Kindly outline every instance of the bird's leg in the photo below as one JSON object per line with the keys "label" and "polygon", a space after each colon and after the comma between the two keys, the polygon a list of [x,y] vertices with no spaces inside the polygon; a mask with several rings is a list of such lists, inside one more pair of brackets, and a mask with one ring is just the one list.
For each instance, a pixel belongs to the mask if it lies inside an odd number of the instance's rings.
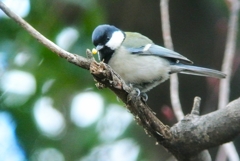
{"label": "bird's leg", "polygon": [[148,95],[145,93],[140,91],[140,89],[138,88],[133,87],[133,84],[130,83],[128,84],[130,88],[134,89],[137,93],[137,96],[141,96],[142,99],[145,103],[148,99]]}
{"label": "bird's leg", "polygon": [[137,88],[135,88],[136,92],[137,92],[137,96],[140,96],[145,103],[148,99],[148,95],[146,93],[142,92]]}
{"label": "bird's leg", "polygon": [[135,89],[137,93],[137,96],[141,96],[142,99],[145,103],[148,99],[148,95],[145,93],[140,91],[140,89],[136,88]]}
{"label": "bird's leg", "polygon": [[141,92],[139,88],[135,88],[133,85],[133,84],[130,83],[128,84],[130,88],[131,88],[137,92],[137,96],[140,96],[141,94]]}

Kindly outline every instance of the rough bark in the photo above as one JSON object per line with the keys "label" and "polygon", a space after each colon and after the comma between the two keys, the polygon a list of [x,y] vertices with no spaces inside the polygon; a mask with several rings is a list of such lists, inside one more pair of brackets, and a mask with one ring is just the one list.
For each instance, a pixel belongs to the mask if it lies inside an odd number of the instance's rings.
{"label": "rough bark", "polygon": [[91,52],[87,49],[87,55],[88,59],[68,52],[60,48],[43,36],[21,18],[13,13],[0,1],[0,7],[8,16],[14,20],[40,42],[56,54],[70,62],[84,69],[90,70],[91,73],[96,81],[99,88],[109,87],[126,105],[129,110],[134,116],[137,123],[142,126],[147,134],[152,136],[156,139],[158,143],[162,145],[180,161],[189,161],[193,160],[198,161],[203,161],[210,160],[208,152],[204,150],[233,140],[240,132],[240,98],[228,104],[227,108],[224,108],[213,112],[203,116],[199,116],[199,105],[200,101],[195,100],[192,112],[172,127],[165,126],[155,115],[155,114],[147,104],[137,94],[135,90],[125,84],[123,80],[107,65],[101,62],[99,63],[95,62],[92,57]]}
{"label": "rough bark", "polygon": [[185,116],[183,120],[180,121],[173,126],[171,128],[161,122],[147,104],[141,100],[141,97],[137,96],[137,93],[125,84],[123,80],[108,66],[103,63],[92,62],[90,66],[90,71],[100,87],[108,87],[124,102],[129,110],[134,116],[138,124],[142,126],[147,134],[152,136],[156,139],[158,143],[162,145],[180,161],[189,161],[193,160],[206,161],[206,159],[211,160],[207,151],[203,151],[206,149],[217,146],[232,140],[240,133],[240,98],[237,99],[228,104],[226,108],[218,110],[202,116],[199,116],[199,104],[195,104],[192,113]]}

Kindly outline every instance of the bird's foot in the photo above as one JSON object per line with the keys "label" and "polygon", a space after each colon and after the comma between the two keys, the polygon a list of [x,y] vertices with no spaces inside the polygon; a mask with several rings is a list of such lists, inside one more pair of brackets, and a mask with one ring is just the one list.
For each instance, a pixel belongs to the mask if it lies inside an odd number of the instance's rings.
{"label": "bird's foot", "polygon": [[148,99],[148,95],[147,94],[143,92],[144,93],[140,93],[140,95],[143,101],[146,102]]}
{"label": "bird's foot", "polygon": [[139,88],[135,88],[133,85],[134,84],[129,83],[131,84],[128,84],[129,87],[133,89],[134,89],[134,90],[136,93],[136,95],[141,97],[144,102],[146,102],[148,99],[148,95],[146,93],[142,92],[141,92]]}
{"label": "bird's foot", "polygon": [[137,92],[137,96],[140,96],[141,95],[141,91],[137,88],[135,88],[136,92]]}
{"label": "bird's foot", "polygon": [[142,99],[145,103],[148,99],[148,95],[147,94],[143,92],[141,94],[141,91],[137,88],[135,88],[136,92],[137,92],[137,96],[141,96]]}

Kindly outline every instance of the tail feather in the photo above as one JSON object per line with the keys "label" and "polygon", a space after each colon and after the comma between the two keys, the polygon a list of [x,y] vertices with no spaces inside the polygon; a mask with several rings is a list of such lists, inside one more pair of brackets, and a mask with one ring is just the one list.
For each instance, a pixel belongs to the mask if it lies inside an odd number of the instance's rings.
{"label": "tail feather", "polygon": [[171,68],[171,72],[174,73],[178,73],[194,75],[201,76],[212,77],[221,79],[226,77],[226,74],[223,73],[217,70],[206,68],[194,66],[182,64],[175,64],[177,65],[172,65]]}

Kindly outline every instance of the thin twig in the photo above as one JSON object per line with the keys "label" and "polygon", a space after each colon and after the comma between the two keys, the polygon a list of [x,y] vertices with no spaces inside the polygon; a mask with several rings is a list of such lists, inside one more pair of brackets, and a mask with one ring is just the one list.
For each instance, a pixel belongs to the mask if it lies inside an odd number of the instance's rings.
{"label": "thin twig", "polygon": [[239,1],[237,0],[231,0],[231,10],[230,19],[228,25],[228,30],[226,46],[224,54],[224,58],[222,66],[222,72],[226,74],[228,74],[227,75],[226,79],[221,79],[220,83],[219,102],[219,109],[226,107],[226,106],[229,101],[230,84],[233,60],[235,55],[236,45],[236,41],[238,29],[238,21],[239,5]]}
{"label": "thin twig", "polygon": [[[169,17],[169,8],[168,3],[169,5],[169,0],[161,0],[160,2],[162,27],[163,37],[165,47],[169,48],[169,49],[173,50],[173,45],[171,35]],[[182,109],[179,96],[179,85],[178,78],[177,74],[172,74],[170,78],[170,94],[172,107],[174,112],[177,119],[178,120],[179,120],[183,119],[184,115]]]}
{"label": "thin twig", "polygon": [[[230,19],[228,25],[228,30],[226,46],[224,54],[224,57],[222,67],[222,71],[227,75],[226,79],[222,79],[220,82],[219,102],[218,107],[220,109],[226,107],[226,106],[229,101],[230,87],[230,83],[232,72],[233,60],[235,55],[238,26],[238,19],[239,7],[240,3],[239,0],[229,0],[228,2],[230,9]],[[239,156],[233,142],[232,142],[222,145],[222,147],[225,151],[227,156],[228,156],[229,161],[239,161]],[[216,158],[221,158],[217,156],[219,156],[221,152],[221,150],[219,150],[219,151]],[[231,151],[228,150],[231,149]]]}
{"label": "thin twig", "polygon": [[[199,121],[194,121],[194,125],[191,121],[191,119],[186,121],[182,121],[170,128],[159,121],[155,115],[145,103],[136,95],[130,95],[131,97],[129,99],[129,90],[124,90],[126,85],[116,73],[112,70],[110,70],[110,67],[103,63],[97,63],[93,61],[89,61],[85,58],[69,53],[64,50],[59,50],[58,46],[48,40],[34,29],[26,22],[22,19],[13,13],[0,1],[0,8],[19,24],[33,36],[43,44],[53,51],[53,52],[66,59],[70,62],[79,66],[85,69],[89,69],[93,75],[95,79],[99,79],[99,83],[101,83],[109,88],[116,93],[118,97],[122,99],[125,104],[132,109],[131,111],[135,116],[138,121],[150,134],[156,138],[158,142],[164,146],[168,151],[173,153],[179,160],[185,160],[198,152],[197,148],[201,150],[227,142],[231,140],[239,134],[239,120],[240,116],[239,109],[240,99],[236,100],[229,104],[229,108],[224,109],[216,111],[210,114],[196,118],[198,119],[203,119]],[[226,126],[226,121],[228,121],[227,125],[236,125],[235,127],[227,126],[230,133],[225,133],[225,131],[221,133],[221,137],[212,137],[216,135],[216,134],[212,127],[216,128],[216,124],[214,122],[215,117],[218,122],[217,131],[224,130],[223,126]],[[207,130],[211,130],[206,132],[213,139],[205,141],[205,132],[203,132]],[[193,153],[188,155],[185,154],[190,151]],[[196,128],[196,123],[201,124]],[[196,134],[203,135],[203,137],[200,137]],[[205,128],[207,124],[210,128]],[[196,139],[200,139],[199,141],[195,142]],[[90,53],[88,57],[91,58],[91,54]],[[182,134],[178,131],[180,130],[180,132],[182,128]],[[233,113],[235,118],[232,119]],[[196,130],[201,130],[197,133]],[[88,49],[87,52],[91,52]],[[191,130],[195,128],[195,131]],[[200,145],[196,146],[196,143]],[[179,145],[182,145],[180,149]],[[204,161],[201,159],[197,159],[199,160]],[[224,122],[224,117],[226,120]],[[186,144],[181,144],[185,142]],[[174,133],[174,137],[172,136]]]}
{"label": "thin twig", "polygon": [[231,143],[227,143],[221,146],[219,149],[215,160],[218,161],[228,161],[226,160],[233,161],[239,161],[239,156],[234,144],[232,143],[234,142],[229,142]]}
{"label": "thin twig", "polygon": [[59,56],[66,59],[70,62],[76,65],[80,66],[85,69],[89,69],[90,63],[91,60],[89,60],[83,57],[79,56],[75,54],[72,54],[66,51],[61,48],[45,37],[30,25],[23,19],[10,10],[4,3],[0,1],[0,7],[4,12],[24,29],[31,35],[36,39],[42,44],[55,53]]}
{"label": "thin twig", "polygon": [[191,114],[195,115],[199,115],[200,113],[200,108],[201,98],[199,97],[195,97],[194,100],[193,108],[192,109]]}
{"label": "thin twig", "polygon": [[218,150],[217,156],[216,156],[215,160],[218,161],[226,161],[227,160],[227,156],[226,152],[224,148],[224,146],[220,146]]}

